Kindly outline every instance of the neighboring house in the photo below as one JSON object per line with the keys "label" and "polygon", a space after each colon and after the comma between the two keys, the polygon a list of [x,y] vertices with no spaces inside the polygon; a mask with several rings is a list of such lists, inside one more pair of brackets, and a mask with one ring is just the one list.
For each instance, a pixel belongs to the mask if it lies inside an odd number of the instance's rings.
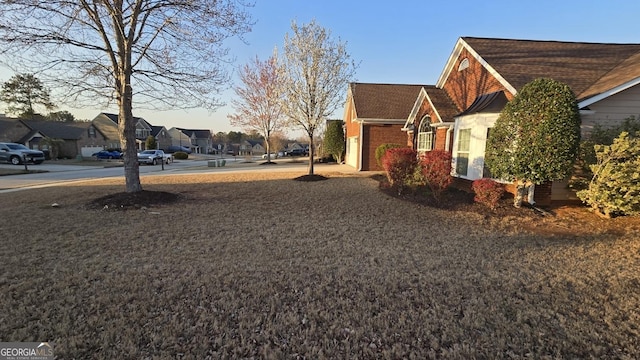
{"label": "neighboring house", "polygon": [[[360,99],[362,84],[351,84],[348,91],[345,118],[347,133],[347,164],[361,170],[378,169],[366,165],[371,163],[366,154],[374,147],[372,138],[393,138],[396,131],[392,124],[385,129],[385,135],[372,135],[365,130],[366,125],[374,122],[367,118],[376,117],[378,123],[385,123],[382,119],[397,117],[407,110],[403,129],[407,134],[407,144],[420,152],[432,149],[446,149],[452,152],[454,177],[469,182],[489,175],[483,161],[486,139],[505,104],[514,97],[524,85],[537,78],[552,78],[569,85],[576,95],[582,119],[582,134],[587,135],[596,123],[604,127],[615,126],[628,117],[640,115],[640,55],[640,44],[614,44],[519,40],[464,37],[458,40],[435,86],[421,86],[415,97],[409,92],[405,94],[408,99],[391,99],[385,90],[404,87],[408,85],[368,85],[378,88],[365,90],[367,99]],[[535,200],[543,204],[555,200],[565,200],[573,197],[562,180],[535,187]],[[391,116],[379,115],[395,106],[399,115]],[[379,109],[365,115],[363,109],[368,107]],[[398,90],[394,89],[395,97],[399,96]],[[410,99],[411,105],[405,105]]]}
{"label": "neighboring house", "polygon": [[168,130],[171,137],[173,146],[185,146],[191,148],[192,152],[197,153],[209,154],[213,152],[213,137],[210,130],[194,129],[187,129],[174,127]]}
{"label": "neighboring house", "polygon": [[80,154],[83,146],[90,142],[88,134],[88,130],[91,124],[87,122],[63,122],[39,120],[32,120],[6,117],[0,115],[0,141],[20,143],[32,149],[49,150],[49,145],[44,142],[44,138],[60,139],[64,141],[59,145],[57,157],[74,158]]}
{"label": "neighboring house", "polygon": [[165,150],[169,148],[172,144],[172,140],[170,135],[167,129],[163,126],[155,126],[151,125],[151,135],[156,139],[157,148]]}
{"label": "neighboring house", "polygon": [[351,83],[348,88],[344,114],[346,145],[346,164],[363,171],[382,170],[378,165],[375,156],[375,151],[378,146],[385,143],[407,144],[407,135],[401,132],[424,85],[379,84],[363,83]]}
{"label": "neighboring house", "polygon": [[[135,125],[136,148],[139,150],[144,150],[145,148],[146,140],[148,136],[152,135],[152,125],[148,122],[142,118],[138,117],[133,117]],[[119,122],[119,117],[117,114],[107,113],[101,113],[92,121],[108,119],[112,121],[116,126]]]}
{"label": "neighboring house", "polygon": [[244,140],[239,144],[238,149],[238,155],[260,155],[264,154],[266,150],[263,145],[263,141],[253,140]]}
{"label": "neighboring house", "polygon": [[43,140],[45,137],[53,139],[60,139],[64,141],[59,146],[57,156],[63,158],[74,158],[82,154],[81,148],[92,142],[89,136],[89,129],[91,125],[89,122],[66,122],[35,120],[21,120],[33,130],[18,141],[33,149],[50,150],[48,145]]}
{"label": "neighboring house", "polygon": [[91,125],[88,129],[88,137],[90,141],[82,149],[82,157],[89,157],[96,152],[105,149],[121,149],[121,145],[119,137],[118,128],[117,124],[108,117],[104,116],[98,116],[91,121]]}
{"label": "neighboring house", "polygon": [[7,117],[3,114],[0,114],[0,142],[15,142],[28,134],[32,129],[19,119]]}
{"label": "neighboring house", "polygon": [[264,146],[263,147],[264,140],[247,140],[251,147],[251,151],[250,149],[252,155],[261,155],[266,153],[266,150]]}

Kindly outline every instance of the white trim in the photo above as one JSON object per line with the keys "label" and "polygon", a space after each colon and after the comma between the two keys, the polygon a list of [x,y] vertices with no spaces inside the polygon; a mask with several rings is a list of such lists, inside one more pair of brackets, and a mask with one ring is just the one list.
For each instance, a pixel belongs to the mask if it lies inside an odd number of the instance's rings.
{"label": "white trim", "polygon": [[637,85],[640,84],[640,77],[639,77],[611,89],[582,101],[582,102],[578,103],[578,108],[583,108],[609,97],[628,89]]}
{"label": "white trim", "polygon": [[363,155],[362,147],[363,140],[362,142],[363,136],[363,131],[364,125],[362,122],[360,125],[358,141],[358,154],[359,156],[357,166],[357,171],[362,171]]}
{"label": "white trim", "polygon": [[435,128],[447,127],[452,128],[455,124],[455,122],[441,122],[437,123],[432,123],[431,126]]}
{"label": "white trim", "polygon": [[405,119],[385,119],[365,118],[356,118],[351,122],[356,122],[362,124],[403,124],[405,123]]}
{"label": "white trim", "polygon": [[424,86],[419,93],[418,96],[406,121],[405,124],[401,130],[406,132],[409,128],[409,124],[410,125],[415,123],[415,119],[423,101],[425,96],[424,91]]}
{"label": "white trim", "polygon": [[498,80],[512,95],[516,95],[517,92],[515,88],[510,84],[492,67],[473,49],[461,38],[459,38],[449,59],[436,84],[437,88],[443,88],[445,83],[451,72],[459,56],[463,49],[467,49],[471,56],[477,60],[482,66],[486,68],[488,72]]}
{"label": "white trim", "polygon": [[429,102],[430,107],[437,118],[442,123],[442,118],[439,114],[437,109],[430,98],[427,91],[424,86],[421,89],[412,109],[409,116],[406,121],[405,124],[401,130],[405,131],[409,130],[409,125],[414,124],[417,114],[420,110],[421,106],[425,99]]}

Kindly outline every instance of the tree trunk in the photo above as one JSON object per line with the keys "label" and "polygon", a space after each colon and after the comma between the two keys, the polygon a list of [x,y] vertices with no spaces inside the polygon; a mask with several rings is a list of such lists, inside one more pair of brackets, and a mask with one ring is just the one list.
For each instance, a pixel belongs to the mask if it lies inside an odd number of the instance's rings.
{"label": "tree trunk", "polygon": [[526,194],[526,188],[524,184],[522,182],[518,181],[516,187],[516,192],[513,196],[513,206],[519,209],[522,205],[522,200],[524,197],[525,192]]}
{"label": "tree trunk", "polygon": [[129,193],[138,192],[142,191],[139,174],[139,165],[137,159],[137,150],[135,132],[135,124],[133,120],[132,109],[132,90],[130,84],[130,75],[124,74],[119,77],[119,93],[118,97],[119,113],[118,129],[123,153],[124,165],[125,187],[125,191]]}
{"label": "tree trunk", "polygon": [[529,185],[526,184],[519,181],[517,181],[517,186],[516,191],[514,195],[514,207],[519,208],[521,207],[524,197],[528,195],[528,193]]}
{"label": "tree trunk", "polygon": [[270,163],[271,161],[270,141],[270,135],[268,131],[265,139],[267,158],[267,163]]}
{"label": "tree trunk", "polygon": [[313,140],[313,134],[309,134],[310,143],[309,144],[309,158],[308,175],[314,175],[314,163],[313,159],[314,159],[315,148]]}

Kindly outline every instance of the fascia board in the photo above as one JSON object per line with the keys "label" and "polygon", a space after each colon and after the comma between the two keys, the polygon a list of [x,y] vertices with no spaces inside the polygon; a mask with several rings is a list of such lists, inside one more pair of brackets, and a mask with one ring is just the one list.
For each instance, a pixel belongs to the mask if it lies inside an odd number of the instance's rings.
{"label": "fascia board", "polygon": [[457,59],[461,53],[462,49],[466,49],[471,55],[475,59],[493,76],[514,96],[518,91],[491,66],[470,46],[460,37],[446,65],[444,70],[439,79],[436,86],[440,88],[443,88],[446,81],[455,64]]}
{"label": "fascia board", "polygon": [[609,97],[640,84],[640,78],[635,78],[635,79],[620,85],[600,94],[593,96],[578,103],[578,107],[581,109]]}

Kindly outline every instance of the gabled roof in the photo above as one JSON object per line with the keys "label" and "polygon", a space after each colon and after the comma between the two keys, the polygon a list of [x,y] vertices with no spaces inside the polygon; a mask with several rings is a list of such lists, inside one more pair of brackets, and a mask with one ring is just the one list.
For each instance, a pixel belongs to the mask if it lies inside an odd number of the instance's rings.
{"label": "gabled roof", "polygon": [[356,121],[377,120],[402,120],[403,123],[408,117],[421,90],[425,85],[382,84],[366,83],[350,83],[349,88],[349,92],[353,102],[356,114]]}
{"label": "gabled roof", "polygon": [[161,131],[166,128],[163,126],[155,126],[151,125],[151,134],[152,136],[157,137],[160,132]]}
{"label": "gabled roof", "polygon": [[207,139],[212,137],[211,134],[211,130],[193,129],[175,128],[181,131],[186,135],[190,137],[193,136],[196,138],[203,138],[201,139],[207,138]]}
{"label": "gabled roof", "polygon": [[[117,114],[107,113],[103,112],[102,115],[104,115],[116,124],[120,123],[119,122],[119,115]],[[152,125],[144,119],[140,117],[135,117],[134,115],[133,120],[137,123],[141,121],[144,124],[150,128],[152,127]]]}
{"label": "gabled roof", "polygon": [[422,88],[405,123],[403,130],[412,130],[417,116],[421,108],[424,101],[428,101],[432,110],[436,113],[438,119],[431,119],[441,123],[453,122],[454,118],[460,111],[448,95],[445,90],[436,87],[432,85],[427,85]]}
{"label": "gabled roof", "polygon": [[88,122],[70,122],[48,121],[31,120],[23,119],[23,123],[27,124],[30,128],[37,131],[43,135],[51,138],[55,138],[67,140],[76,140],[81,138],[91,124]]}
{"label": "gabled roof", "polygon": [[108,117],[97,116],[91,122],[96,129],[106,138],[112,140],[119,140],[118,128],[117,124]]}
{"label": "gabled roof", "polygon": [[421,93],[425,98],[429,100],[433,106],[434,111],[438,114],[440,122],[450,122],[454,120],[454,118],[460,111],[453,101],[449,96],[444,89],[437,88],[436,86],[430,85],[424,87]]}
{"label": "gabled roof", "polygon": [[466,49],[513,93],[532,80],[543,77],[557,80],[570,85],[579,102],[640,78],[640,44],[618,44],[525,40],[462,37],[458,41],[450,58],[436,85],[442,88],[462,49]]}
{"label": "gabled roof", "polygon": [[[5,133],[7,130],[16,126],[16,123],[21,121],[20,119],[7,117],[2,115],[0,115],[0,133]],[[24,125],[28,127],[29,126],[23,123]]]}

